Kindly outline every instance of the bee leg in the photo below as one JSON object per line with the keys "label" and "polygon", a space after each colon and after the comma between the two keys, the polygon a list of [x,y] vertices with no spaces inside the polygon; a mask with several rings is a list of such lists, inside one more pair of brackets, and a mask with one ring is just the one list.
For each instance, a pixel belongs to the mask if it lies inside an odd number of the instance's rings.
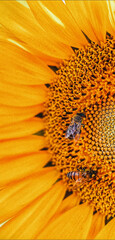
{"label": "bee leg", "polygon": [[73,185],[73,187],[77,186],[76,180]]}
{"label": "bee leg", "polygon": [[76,134],[75,138],[74,139],[76,145],[80,137],[80,134]]}
{"label": "bee leg", "polygon": [[73,185],[73,187],[78,186],[79,186],[81,182],[81,178],[80,177],[79,182],[77,179]]}

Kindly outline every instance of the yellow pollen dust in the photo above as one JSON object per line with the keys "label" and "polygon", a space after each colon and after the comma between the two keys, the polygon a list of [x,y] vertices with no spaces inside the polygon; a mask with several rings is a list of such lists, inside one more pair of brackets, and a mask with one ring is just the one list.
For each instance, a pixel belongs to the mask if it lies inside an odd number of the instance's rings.
{"label": "yellow pollen dust", "polygon": [[[52,154],[52,162],[60,170],[60,174],[63,180],[67,185],[68,190],[75,192],[79,192],[82,202],[92,203],[95,210],[108,216],[115,216],[115,147],[114,143],[115,107],[115,58],[115,41],[111,35],[107,33],[106,38],[106,42],[99,45],[93,42],[92,42],[85,48],[76,50],[69,60],[65,60],[61,65],[59,69],[56,73],[57,75],[56,79],[50,84],[48,100],[45,106],[45,116],[46,134],[49,144],[49,149]],[[82,120],[80,137],[77,142],[74,139],[66,138],[65,134],[71,122],[72,117],[76,116],[77,113],[82,113],[86,116]],[[78,183],[73,179],[68,178],[67,173],[72,171],[79,172],[83,171],[88,172],[95,171],[95,176],[87,177],[84,182],[82,180]]]}

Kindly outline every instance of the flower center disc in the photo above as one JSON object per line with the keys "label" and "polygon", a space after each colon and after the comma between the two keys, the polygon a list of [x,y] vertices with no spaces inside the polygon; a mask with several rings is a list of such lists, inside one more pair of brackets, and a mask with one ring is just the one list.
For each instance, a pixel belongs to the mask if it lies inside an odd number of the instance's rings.
{"label": "flower center disc", "polygon": [[[105,43],[99,45],[92,42],[84,49],[75,50],[75,52],[70,59],[63,62],[57,72],[57,76],[49,87],[49,97],[45,109],[46,135],[49,142],[49,148],[52,154],[52,161],[60,171],[63,181],[66,182],[68,189],[79,192],[82,202],[91,202],[94,206],[96,211],[99,211],[109,216],[115,216],[115,159],[114,155],[115,151],[114,146],[114,139],[115,107],[114,101],[115,91],[114,87],[115,65],[115,41],[111,35],[107,34]],[[81,126],[81,132],[79,140],[76,143],[73,139],[65,138],[66,131],[71,122],[71,118],[78,113],[82,113],[86,115],[82,120],[85,127]],[[88,172],[95,171],[95,176],[87,179],[83,183],[81,179],[80,184],[76,183],[74,179],[70,179],[67,177],[67,173],[73,171],[83,171],[84,168],[86,173]]]}

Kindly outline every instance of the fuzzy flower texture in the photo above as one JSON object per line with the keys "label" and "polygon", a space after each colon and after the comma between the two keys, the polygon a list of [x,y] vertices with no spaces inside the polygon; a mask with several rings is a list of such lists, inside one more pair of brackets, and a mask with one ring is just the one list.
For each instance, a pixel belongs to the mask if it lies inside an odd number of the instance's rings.
{"label": "fuzzy flower texture", "polygon": [[6,0],[0,2],[0,54],[1,58],[0,65],[0,142],[0,239],[84,239],[115,239],[115,135],[114,131],[115,119],[115,1],[81,0],[29,0],[18,1]]}

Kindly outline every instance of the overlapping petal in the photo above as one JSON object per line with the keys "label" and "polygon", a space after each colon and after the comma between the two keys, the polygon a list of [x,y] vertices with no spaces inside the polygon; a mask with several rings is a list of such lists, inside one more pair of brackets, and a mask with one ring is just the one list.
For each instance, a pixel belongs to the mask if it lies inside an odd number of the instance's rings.
{"label": "overlapping petal", "polygon": [[115,1],[108,0],[107,3],[106,20],[107,18],[107,28],[108,32],[112,34],[114,37],[115,33]]}
{"label": "overlapping petal", "polygon": [[29,86],[21,85],[6,83],[5,81],[1,80],[0,83],[0,93],[1,91],[0,98],[0,103],[3,104],[10,106],[24,106],[22,107],[36,105],[44,102],[45,100],[46,94],[46,90],[45,86],[42,85],[38,86]]}
{"label": "overlapping petal", "polygon": [[2,140],[16,138],[28,136],[42,129],[44,129],[44,124],[42,119],[37,118],[33,118],[28,120],[17,122],[19,123],[15,123],[5,126],[3,126],[0,132],[0,140]]}
{"label": "overlapping petal", "polygon": [[107,8],[106,1],[71,1],[67,0],[66,3],[67,6],[71,12],[72,15],[76,21],[79,25],[80,29],[92,40],[96,42],[101,41],[105,41],[106,30],[106,18],[105,11]]}
{"label": "overlapping petal", "polygon": [[92,216],[92,208],[84,204],[85,205],[80,205],[73,208],[69,210],[56,219],[56,220],[49,225],[47,227],[41,234],[37,236],[37,239],[85,239],[87,235],[91,224]]}
{"label": "overlapping petal", "polygon": [[[47,168],[25,178],[19,181],[13,183],[8,186],[1,189],[0,194],[0,223],[1,223],[17,214],[20,210],[24,208],[35,199],[43,193],[48,190],[57,179],[59,175],[59,173],[53,167],[51,168]],[[47,180],[48,178],[48,182]],[[0,236],[1,238],[1,234]]]}
{"label": "overlapping petal", "polygon": [[0,160],[0,187],[4,187],[4,185],[8,185],[10,183],[18,181],[21,179],[33,174],[39,172],[45,164],[49,161],[51,157],[49,153],[46,151],[39,151],[36,153],[32,153],[19,156],[11,157],[7,157]]}
{"label": "overlapping petal", "polygon": [[83,34],[77,24],[74,20],[65,4],[64,5],[63,1],[54,1],[56,2],[50,1],[35,1],[37,2],[30,1],[28,0],[28,3],[39,24],[47,31],[47,34],[55,40],[59,40],[60,41],[71,46],[75,46],[76,47],[85,45],[87,42]]}
{"label": "overlapping petal", "polygon": [[49,223],[50,225],[50,222],[54,221],[56,219],[61,215],[65,213],[65,212],[79,204],[80,200],[80,197],[76,195],[72,194],[70,196],[66,198],[61,202],[60,206],[57,211],[55,215],[53,217]]}
{"label": "overlapping petal", "polygon": [[95,237],[101,230],[104,226],[105,224],[105,216],[99,213],[97,213],[93,215],[91,226],[88,234],[87,239],[94,239]]}
{"label": "overlapping petal", "polygon": [[57,212],[58,215],[60,215],[72,208],[79,204],[80,200],[80,196],[75,194],[76,195],[72,194],[71,195],[63,200]]}
{"label": "overlapping petal", "polygon": [[43,111],[44,107],[43,104],[39,104],[34,106],[24,107],[20,107],[16,106],[16,107],[4,105],[2,104],[0,104],[0,127],[6,125],[18,122],[20,121],[29,119]]}
{"label": "overlapping petal", "polygon": [[[21,238],[26,239],[31,237],[31,238],[35,237],[36,233],[36,232],[40,231],[48,221],[49,219],[55,211],[59,204],[64,194],[64,189],[57,187],[59,186],[54,186],[52,189],[47,192],[44,196],[40,198],[35,201],[30,205],[14,219],[12,219],[7,225],[2,228],[1,235],[4,239],[7,239],[7,237],[14,239],[19,239]],[[48,214],[47,215],[47,219],[46,216],[44,209],[45,209]],[[49,205],[48,206],[47,201],[49,201]],[[57,191],[57,194],[55,194],[55,191]],[[38,213],[38,212],[40,212],[39,216]],[[53,198],[52,196],[53,193]],[[11,230],[12,228],[12,232]]]}
{"label": "overlapping petal", "polygon": [[0,45],[0,53],[2,57],[1,56],[0,63],[0,69],[1,67],[0,75],[1,79],[2,79],[7,82],[26,85],[37,85],[41,84],[50,83],[53,78],[55,78],[55,74],[54,73],[46,64],[34,55],[26,51],[20,47],[12,43],[2,41]]}
{"label": "overlapping petal", "polygon": [[10,221],[2,228],[0,236],[4,239],[30,239],[36,239],[36,235],[42,230],[56,211],[62,200],[64,196],[65,192],[65,188],[63,184],[57,183],[48,191],[42,196],[41,197],[36,199],[35,201],[22,211],[14,218]]}
{"label": "overlapping petal", "polygon": [[115,218],[109,222],[99,233],[95,238],[95,240],[101,239],[106,240],[114,240],[115,238]]}
{"label": "overlapping petal", "polygon": [[19,39],[26,44],[28,49],[37,54],[37,50],[38,52],[40,51],[45,54],[56,58],[62,58],[60,59],[66,58],[71,55],[72,52],[70,47],[58,41],[53,41],[43,29],[37,22],[35,18],[29,8],[27,8],[20,4],[19,2],[15,1],[15,3],[11,1],[5,1],[5,5],[4,2],[1,2],[0,13],[0,21],[3,26],[4,26],[11,32]]}
{"label": "overlapping petal", "polygon": [[30,136],[22,138],[21,138],[9,140],[5,140],[0,142],[0,158],[14,156],[24,154],[28,154],[34,152],[36,152],[45,147],[46,147],[46,142],[44,137],[40,136]]}

